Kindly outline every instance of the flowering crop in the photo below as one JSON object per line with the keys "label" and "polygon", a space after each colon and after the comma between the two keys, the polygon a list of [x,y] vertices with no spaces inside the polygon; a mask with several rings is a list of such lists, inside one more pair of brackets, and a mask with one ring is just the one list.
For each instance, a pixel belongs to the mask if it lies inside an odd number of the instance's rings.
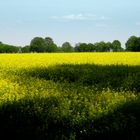
{"label": "flowering crop", "polygon": [[140,128],[138,125],[140,123],[139,119],[140,115],[139,105],[140,81],[140,53],[51,53],[43,53],[41,54],[34,53],[30,54],[0,54],[0,123],[1,124],[0,129],[3,134],[11,132],[19,138],[23,135],[26,137],[41,139],[47,138],[52,139],[87,139],[92,137],[103,138],[108,134],[112,139],[114,133],[118,137],[122,135],[127,136],[133,136],[133,139],[140,138],[138,131]]}

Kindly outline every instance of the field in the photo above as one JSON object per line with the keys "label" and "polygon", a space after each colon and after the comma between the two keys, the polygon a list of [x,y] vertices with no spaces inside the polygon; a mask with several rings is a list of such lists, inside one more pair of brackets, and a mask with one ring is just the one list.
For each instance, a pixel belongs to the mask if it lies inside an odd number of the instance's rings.
{"label": "field", "polygon": [[122,138],[128,140],[136,140],[140,139],[140,53],[52,53],[48,53],[41,54],[33,53],[31,54],[1,54],[0,57],[0,134],[6,138],[9,136],[14,139],[61,140],[75,140],[98,139],[117,139]]}

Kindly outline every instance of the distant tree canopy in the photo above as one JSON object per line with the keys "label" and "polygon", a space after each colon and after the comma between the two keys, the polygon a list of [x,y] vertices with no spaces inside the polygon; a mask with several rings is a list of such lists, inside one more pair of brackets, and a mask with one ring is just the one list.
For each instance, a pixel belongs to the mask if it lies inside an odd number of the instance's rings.
{"label": "distant tree canopy", "polygon": [[93,43],[95,44],[90,43],[88,44],[84,43],[80,43],[76,44],[75,49],[76,52],[112,52],[112,51],[114,52],[123,51],[123,48],[121,48],[121,44],[118,40],[114,40],[111,44],[111,42],[104,42],[104,41]]}
{"label": "distant tree canopy", "polygon": [[79,43],[77,45],[76,43],[75,50],[77,52],[90,52],[94,51],[94,45],[93,44]]}
{"label": "distant tree canopy", "polygon": [[54,42],[52,38],[48,37],[46,37],[45,40],[46,49],[44,50],[47,52],[57,52],[57,46]]}
{"label": "distant tree canopy", "polygon": [[132,36],[127,40],[127,41],[125,45],[126,45],[126,51],[128,51],[139,52],[140,50],[140,37]]}
{"label": "distant tree canopy", "polygon": [[47,37],[45,39],[41,37],[36,37],[32,39],[30,44],[29,51],[32,52],[56,52],[57,50],[57,45],[55,44],[54,43],[52,39],[53,38]]}
{"label": "distant tree canopy", "polygon": [[114,52],[123,51],[123,47],[122,49],[121,44],[119,40],[115,40],[111,43],[112,42],[104,42],[104,41],[93,43],[95,44],[91,43],[77,43],[74,48],[69,42],[64,42],[61,47],[59,47],[56,45],[51,37],[42,38],[40,37],[36,37],[31,40],[30,46],[26,48],[26,46],[23,50],[23,52],[28,51],[28,49],[29,47],[29,53],[30,51],[33,52],[112,52],[112,51]]}
{"label": "distant tree canopy", "polygon": [[140,37],[132,36],[126,41],[125,46],[125,48],[123,48],[121,47],[121,43],[119,40],[115,40],[112,42],[106,42],[102,41],[94,43],[78,43],[74,46],[73,46],[68,42],[67,41],[62,44],[62,46],[58,46],[56,45],[51,37],[44,37],[46,38],[39,37],[35,37],[31,40],[30,45],[27,45],[23,47],[19,47],[11,45],[5,44],[0,41],[0,53],[26,53],[35,52],[39,53],[46,52],[50,53],[53,52],[120,52],[125,51],[140,52]]}
{"label": "distant tree canopy", "polygon": [[30,45],[30,52],[45,52],[46,48],[46,44],[44,39],[41,37],[36,37],[32,39]]}
{"label": "distant tree canopy", "polygon": [[112,48],[114,52],[119,52],[123,51],[123,48],[121,46],[121,42],[118,40],[114,40],[112,43]]}
{"label": "distant tree canopy", "polygon": [[13,46],[14,45],[3,44],[1,41],[0,44],[0,53],[15,53],[19,52],[19,47]]}
{"label": "distant tree canopy", "polygon": [[110,47],[109,49],[107,43],[103,42],[105,41],[102,41],[100,42],[95,43],[95,51],[98,52],[108,52],[112,49]]}
{"label": "distant tree canopy", "polygon": [[74,49],[69,42],[64,42],[66,43],[63,43],[61,48],[62,52],[73,52],[74,50]]}
{"label": "distant tree canopy", "polygon": [[30,51],[30,47],[31,46],[27,45],[23,47],[22,46],[21,51],[23,53],[29,53]]}

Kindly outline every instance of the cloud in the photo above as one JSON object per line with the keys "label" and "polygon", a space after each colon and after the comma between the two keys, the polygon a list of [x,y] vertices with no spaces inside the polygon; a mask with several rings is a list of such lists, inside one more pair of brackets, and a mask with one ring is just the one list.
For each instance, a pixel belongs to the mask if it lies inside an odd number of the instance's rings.
{"label": "cloud", "polygon": [[104,16],[99,16],[92,14],[71,14],[69,15],[59,16],[55,16],[49,17],[54,20],[65,21],[102,21],[110,19]]}
{"label": "cloud", "polygon": [[52,19],[63,20],[73,20],[71,21],[75,20],[73,21],[78,20],[87,20],[87,17],[89,20],[89,17],[85,16],[81,14],[76,15],[72,14],[71,15],[59,16],[53,16]]}

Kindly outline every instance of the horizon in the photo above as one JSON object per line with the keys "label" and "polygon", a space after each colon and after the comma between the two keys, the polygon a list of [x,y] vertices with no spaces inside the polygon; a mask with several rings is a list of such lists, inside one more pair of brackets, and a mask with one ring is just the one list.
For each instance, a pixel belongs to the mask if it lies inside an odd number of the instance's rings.
{"label": "horizon", "polygon": [[83,43],[93,43],[102,41],[107,42],[115,40],[119,40],[121,43],[123,48],[125,47],[125,43],[129,37],[134,35],[136,36],[140,36],[139,32],[140,30],[140,20],[139,16],[140,12],[140,2],[137,0],[123,0],[125,1],[117,0],[108,0],[104,1],[98,0],[92,1],[94,0],[86,0],[88,1],[80,0],[75,1],[73,0],[69,1],[61,0],[41,0],[37,1],[29,0],[20,1],[16,0],[8,1],[10,0],[1,0],[0,19],[1,19],[0,26],[0,41],[4,43],[18,46],[22,46],[29,45],[31,40],[35,37],[39,36],[40,37],[51,37],[58,46],[67,41],[74,45],[79,42]]}

